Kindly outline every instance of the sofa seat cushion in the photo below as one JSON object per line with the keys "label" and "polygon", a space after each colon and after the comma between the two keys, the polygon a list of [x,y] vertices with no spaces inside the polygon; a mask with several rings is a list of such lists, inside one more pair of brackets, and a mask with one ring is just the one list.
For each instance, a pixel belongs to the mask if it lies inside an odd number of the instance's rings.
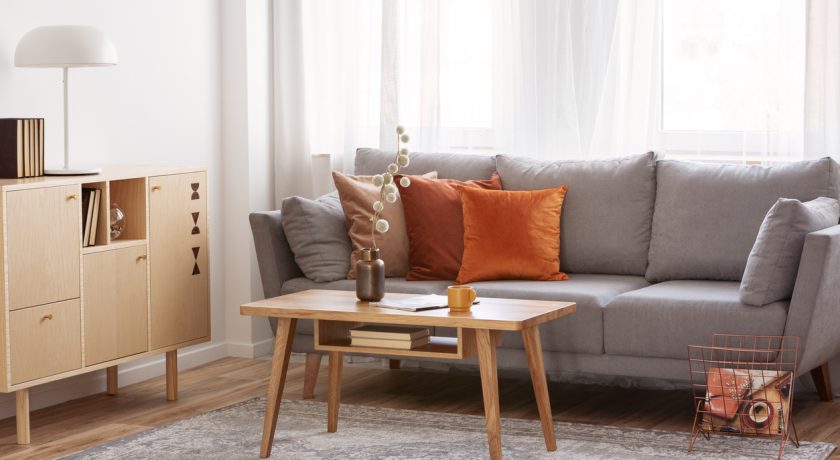
{"label": "sofa seat cushion", "polygon": [[[386,278],[385,283],[385,292],[425,295],[423,294],[435,294],[446,295],[447,287],[452,284],[452,281],[408,281],[398,278]],[[350,280],[346,279],[323,283],[318,283],[304,277],[299,277],[287,281],[282,285],[281,294],[284,295],[311,289],[325,289],[332,290],[351,291],[355,290],[355,280]],[[313,321],[299,321],[297,327],[297,333],[308,334],[313,334]]]}
{"label": "sofa seat cushion", "polygon": [[[569,301],[577,303],[577,309],[575,313],[548,323],[541,327],[541,340],[543,349],[549,351],[603,354],[603,307],[611,300],[622,293],[649,286],[642,276],[599,275],[587,274],[570,274],[567,281],[492,281],[471,283],[479,297],[514,298],[537,300]],[[523,348],[521,333],[503,333],[502,338],[502,347]]]}
{"label": "sofa seat cushion", "polygon": [[[822,197],[837,198],[838,163],[829,158],[770,166],[698,163],[674,160],[660,160],[656,167],[656,197],[646,278],[652,282],[672,280],[713,280],[740,281],[760,227],[770,207],[781,197],[806,201]],[[500,168],[504,188],[505,178]]]}
{"label": "sofa seat cushion", "polygon": [[595,273],[621,275],[644,275],[647,263],[656,188],[655,175],[655,153],[649,153],[630,157],[591,161],[557,161],[547,162],[526,158],[497,156],[497,167],[504,190],[535,190],[568,186],[561,219],[560,267],[566,273]]}
{"label": "sofa seat cushion", "polygon": [[790,301],[778,301],[759,308],[739,302],[739,282],[686,280],[664,282],[620,295],[608,303],[604,311],[604,343],[606,354],[685,359],[688,345],[710,345],[713,333],[724,333],[758,335],[783,335]]}

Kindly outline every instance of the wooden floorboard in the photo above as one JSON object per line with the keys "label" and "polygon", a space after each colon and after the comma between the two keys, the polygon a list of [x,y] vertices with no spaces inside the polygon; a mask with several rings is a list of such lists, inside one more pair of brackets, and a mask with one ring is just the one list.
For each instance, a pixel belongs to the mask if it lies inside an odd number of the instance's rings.
{"label": "wooden floorboard", "polygon": [[[14,417],[0,421],[0,455],[4,458],[51,458],[72,453],[115,439],[233,404],[265,393],[270,369],[270,361],[266,359],[226,358],[180,373],[179,401],[165,401],[165,380],[163,376],[119,389],[119,396],[109,396],[104,393],[67,402],[32,412],[32,445],[16,446]],[[410,369],[390,370],[385,361],[380,368],[370,364],[346,364],[343,371],[342,403],[383,407],[484,415],[479,373],[460,373]],[[692,418],[691,398],[686,391],[656,391],[549,382],[549,390],[554,419],[566,422],[586,423],[676,431],[689,431]],[[840,402],[820,402],[814,397],[796,400],[794,408],[797,428],[802,439],[840,443]],[[501,417],[539,419],[531,385],[527,379],[501,378],[500,389]],[[290,363],[284,398],[300,399],[303,390],[304,364],[301,358]],[[324,359],[315,392],[315,400],[326,401],[327,387],[327,360]]]}

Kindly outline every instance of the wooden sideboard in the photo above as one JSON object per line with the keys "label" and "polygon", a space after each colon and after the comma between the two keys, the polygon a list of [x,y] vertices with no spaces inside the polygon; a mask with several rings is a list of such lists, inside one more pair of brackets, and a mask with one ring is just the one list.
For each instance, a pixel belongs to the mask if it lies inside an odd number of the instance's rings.
{"label": "wooden sideboard", "polygon": [[[40,384],[106,368],[108,394],[116,394],[118,364],[166,352],[166,398],[177,400],[177,349],[210,340],[209,261],[207,205],[208,193],[206,169],[200,168],[119,166],[105,168],[100,175],[14,179],[0,179],[0,204],[2,219],[0,254],[0,300],[3,306],[0,316],[0,392],[16,392],[17,443],[29,444],[29,388]],[[101,189],[95,246],[83,247],[82,188]],[[126,222],[120,237],[110,240],[110,204],[116,202],[126,212]]]}

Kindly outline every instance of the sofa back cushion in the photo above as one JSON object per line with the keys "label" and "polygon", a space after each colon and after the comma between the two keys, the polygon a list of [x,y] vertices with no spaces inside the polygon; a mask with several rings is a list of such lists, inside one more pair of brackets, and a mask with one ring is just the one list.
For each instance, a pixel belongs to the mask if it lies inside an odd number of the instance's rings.
{"label": "sofa back cushion", "polygon": [[584,161],[563,161],[543,162],[531,159],[498,155],[496,162],[504,190],[533,190],[559,187],[564,184],[568,186],[561,222],[560,265],[564,272],[603,274],[644,275],[646,269],[656,187],[655,182],[655,154],[651,152],[646,154],[606,160]]}
{"label": "sofa back cushion", "polygon": [[746,263],[762,222],[770,207],[781,197],[807,201],[823,196],[837,198],[838,164],[829,158],[772,166],[713,164],[668,160],[657,162],[657,189],[648,267],[645,277],[650,282],[685,279],[741,281]]}
{"label": "sofa back cushion", "polygon": [[[406,175],[421,175],[433,171],[437,171],[437,177],[442,179],[473,180],[487,180],[496,169],[494,156],[480,155],[436,153],[409,153],[410,162],[409,166],[400,168],[400,173]],[[355,175],[371,175],[383,173],[388,165],[394,162],[396,153],[368,148],[360,148],[356,150],[355,165]]]}

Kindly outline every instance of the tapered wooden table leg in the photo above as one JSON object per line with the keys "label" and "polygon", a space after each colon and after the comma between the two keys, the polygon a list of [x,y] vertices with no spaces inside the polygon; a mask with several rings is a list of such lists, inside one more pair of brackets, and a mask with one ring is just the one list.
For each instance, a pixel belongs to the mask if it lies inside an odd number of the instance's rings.
{"label": "tapered wooden table leg", "polygon": [[17,444],[24,445],[30,444],[30,425],[29,402],[29,389],[16,390],[16,424]]}
{"label": "tapered wooden table leg", "polygon": [[337,431],[340,400],[341,378],[343,363],[343,352],[329,352],[329,367],[328,400],[328,432],[332,433]]}
{"label": "tapered wooden table leg", "polygon": [[497,460],[502,458],[500,424],[500,415],[496,353],[496,344],[488,329],[475,329],[476,345],[480,368],[488,441],[491,460]]}
{"label": "tapered wooden table leg", "polygon": [[536,326],[522,330],[524,346],[530,371],[531,377],[547,450],[552,451],[556,451],[556,442],[553,428],[552,415],[544,366],[543,354],[542,351],[539,330]]}
{"label": "tapered wooden table leg", "polygon": [[116,395],[118,392],[118,366],[112,366],[107,368],[106,369],[106,386],[108,395]]}
{"label": "tapered wooden table leg", "polygon": [[322,357],[321,353],[306,353],[305,366],[304,385],[302,399],[314,399],[314,390],[320,368]]}
{"label": "tapered wooden table leg", "polygon": [[274,438],[279,408],[282,397],[290,355],[292,348],[296,323],[296,319],[286,318],[278,318],[276,336],[269,385],[260,454],[261,459],[270,456]]}
{"label": "tapered wooden table leg", "polygon": [[178,377],[177,350],[173,350],[166,353],[166,399],[169,401],[176,401],[178,398]]}

